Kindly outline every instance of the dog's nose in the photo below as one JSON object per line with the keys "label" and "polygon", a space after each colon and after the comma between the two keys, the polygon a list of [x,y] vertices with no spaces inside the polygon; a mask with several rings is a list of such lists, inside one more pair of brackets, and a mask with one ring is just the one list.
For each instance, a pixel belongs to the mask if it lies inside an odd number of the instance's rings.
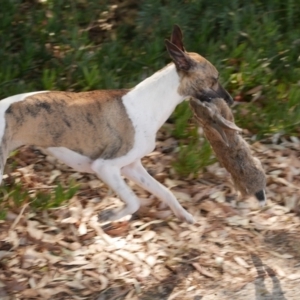
{"label": "dog's nose", "polygon": [[225,100],[228,104],[228,105],[232,105],[234,102],[234,101],[230,94],[220,85],[219,86],[217,92],[218,95]]}

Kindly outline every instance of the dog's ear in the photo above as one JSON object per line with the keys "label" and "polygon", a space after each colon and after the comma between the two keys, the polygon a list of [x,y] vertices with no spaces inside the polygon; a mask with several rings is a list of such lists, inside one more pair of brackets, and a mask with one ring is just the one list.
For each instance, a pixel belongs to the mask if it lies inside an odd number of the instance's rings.
{"label": "dog's ear", "polygon": [[185,52],[180,49],[174,44],[169,41],[170,40],[165,40],[165,44],[170,56],[178,69],[184,71],[188,71],[195,63]]}
{"label": "dog's ear", "polygon": [[185,50],[183,44],[183,35],[181,30],[179,26],[178,25],[174,25],[170,41],[171,41],[171,43],[177,46],[181,51],[185,52]]}

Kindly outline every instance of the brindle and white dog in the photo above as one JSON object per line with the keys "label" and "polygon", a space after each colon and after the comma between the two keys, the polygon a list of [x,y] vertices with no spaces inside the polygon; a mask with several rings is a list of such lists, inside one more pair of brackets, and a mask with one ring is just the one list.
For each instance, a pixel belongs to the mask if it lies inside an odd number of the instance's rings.
{"label": "brindle and white dog", "polygon": [[21,94],[6,98],[0,102],[0,160],[1,182],[4,167],[8,154],[13,150],[23,145],[32,145],[43,147],[55,157],[69,166],[80,172],[86,172],[95,174],[104,182],[112,188],[125,203],[123,209],[113,210],[104,210],[99,216],[100,221],[117,220],[138,210],[140,206],[140,201],[123,179],[123,175],[154,195],[170,207],[173,212],[180,220],[193,223],[193,217],[179,203],[172,193],[148,174],[141,163],[141,159],[155,148],[156,133],[174,110],[176,106],[189,96],[205,101],[217,97],[225,99],[228,103],[232,103],[232,98],[223,88],[218,81],[219,75],[215,67],[199,54],[186,52],[183,46],[181,29],[175,25],[170,40],[165,41],[167,49],[174,63],[169,64],[130,90],[99,90],[79,93],[56,91],[44,91]]}

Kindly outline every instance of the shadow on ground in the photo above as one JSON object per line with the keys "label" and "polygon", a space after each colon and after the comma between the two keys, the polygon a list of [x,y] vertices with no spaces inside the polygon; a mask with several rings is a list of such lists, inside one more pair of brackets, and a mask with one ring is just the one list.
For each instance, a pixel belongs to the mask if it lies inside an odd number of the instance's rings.
{"label": "shadow on ground", "polygon": [[[257,271],[257,276],[254,282],[255,288],[255,300],[266,300],[268,299],[273,300],[273,299],[280,300],[288,300],[284,297],[284,293],[282,290],[281,285],[279,280],[276,276],[274,270],[262,262],[262,261],[259,256],[255,255],[256,254],[251,254],[251,257],[254,265]],[[273,288],[271,294],[267,289],[265,283],[265,279],[268,275],[271,279],[273,284]]]}

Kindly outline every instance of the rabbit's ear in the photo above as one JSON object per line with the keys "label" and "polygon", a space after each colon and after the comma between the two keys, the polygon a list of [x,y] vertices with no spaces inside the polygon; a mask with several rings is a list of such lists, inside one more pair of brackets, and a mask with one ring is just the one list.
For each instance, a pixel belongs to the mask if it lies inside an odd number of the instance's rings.
{"label": "rabbit's ear", "polygon": [[218,134],[220,139],[224,141],[223,142],[226,144],[227,148],[229,145],[226,133],[225,132],[222,127],[218,124],[216,123],[212,123],[211,126],[217,133]]}
{"label": "rabbit's ear", "polygon": [[233,130],[236,131],[240,132],[243,130],[240,128],[232,122],[227,120],[220,115],[221,114],[216,114],[215,116],[215,120],[217,124],[225,129]]}
{"label": "rabbit's ear", "polygon": [[228,141],[226,130],[223,129],[238,131],[242,131],[242,129],[237,126],[232,122],[227,120],[224,118],[219,114],[215,114],[213,118],[214,121],[211,124],[211,125],[218,133],[226,145],[229,146]]}

